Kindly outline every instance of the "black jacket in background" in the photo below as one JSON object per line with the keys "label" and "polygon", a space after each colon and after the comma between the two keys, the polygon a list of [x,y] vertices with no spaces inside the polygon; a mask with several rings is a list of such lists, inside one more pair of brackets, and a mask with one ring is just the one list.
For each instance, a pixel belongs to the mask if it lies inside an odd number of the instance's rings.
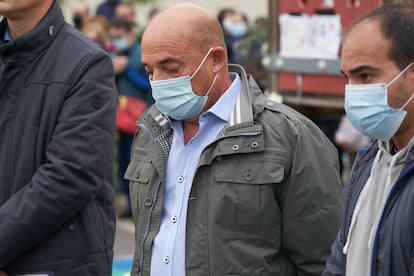
{"label": "black jacket in background", "polygon": [[[55,1],[48,13],[34,29],[13,41],[6,43],[0,42],[0,268],[12,275],[31,272],[50,271],[56,276],[111,275],[115,226],[112,162],[113,158],[116,100],[113,71],[110,58],[102,51],[65,22],[59,6]],[[3,39],[7,24],[5,18],[0,25],[0,38]]]}

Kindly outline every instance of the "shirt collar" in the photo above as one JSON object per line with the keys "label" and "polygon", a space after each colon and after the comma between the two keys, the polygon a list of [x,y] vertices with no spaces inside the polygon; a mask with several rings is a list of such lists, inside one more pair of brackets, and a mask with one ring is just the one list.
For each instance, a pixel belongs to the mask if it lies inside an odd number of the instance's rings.
{"label": "shirt collar", "polygon": [[5,42],[11,41],[12,39],[12,38],[8,29],[7,27],[6,29],[3,40]]}
{"label": "shirt collar", "polygon": [[[229,74],[233,80],[232,84],[230,86],[226,91],[219,99],[210,109],[205,112],[213,114],[222,120],[227,122],[229,119],[232,112],[232,108],[227,108],[230,106],[234,106],[235,103],[241,88],[241,79],[237,73],[230,72]],[[204,114],[200,115],[203,116]]]}

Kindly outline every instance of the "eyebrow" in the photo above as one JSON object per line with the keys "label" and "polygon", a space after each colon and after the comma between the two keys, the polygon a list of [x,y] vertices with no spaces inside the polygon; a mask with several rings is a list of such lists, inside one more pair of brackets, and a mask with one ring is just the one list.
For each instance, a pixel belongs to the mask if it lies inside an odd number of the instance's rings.
{"label": "eyebrow", "polygon": [[[174,58],[170,57],[167,58],[163,60],[161,60],[156,63],[158,67],[159,66],[160,66],[171,63],[181,63],[180,61]],[[142,63],[144,67],[145,66],[149,66],[145,63]]]}
{"label": "eyebrow", "polygon": [[[368,65],[362,65],[360,66],[359,66],[350,70],[349,73],[351,75],[355,75],[361,72],[369,70],[372,71],[377,69],[373,67]],[[345,72],[343,70],[339,71],[345,76],[346,76]]]}
{"label": "eyebrow", "polygon": [[158,62],[156,62],[160,65],[162,65],[170,63],[179,63],[181,62],[176,59],[171,57],[170,57],[168,58],[167,58]]}

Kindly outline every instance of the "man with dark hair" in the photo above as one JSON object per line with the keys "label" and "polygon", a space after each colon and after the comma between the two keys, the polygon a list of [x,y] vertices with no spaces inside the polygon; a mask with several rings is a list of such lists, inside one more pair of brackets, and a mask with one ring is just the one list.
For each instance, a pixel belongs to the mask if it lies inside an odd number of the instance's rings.
{"label": "man with dark hair", "polygon": [[97,45],[66,23],[58,3],[54,0],[2,0],[0,4],[0,13],[5,17],[0,23],[0,269],[0,275],[111,276],[115,227],[113,177],[113,157],[116,107],[117,102],[112,63],[108,55]]}
{"label": "man with dark hair", "polygon": [[348,82],[345,88],[345,111],[353,126],[374,141],[367,149],[360,150],[346,184],[344,197],[345,201],[343,225],[332,248],[332,254],[329,258],[324,276],[333,275],[364,276],[369,275],[414,275],[413,257],[414,247],[414,219],[412,210],[414,210],[414,126],[413,122],[414,112],[414,6],[410,4],[386,4],[364,15],[353,24],[343,43],[341,59],[341,69]]}
{"label": "man with dark hair", "polygon": [[103,16],[109,21],[110,21],[114,18],[117,5],[123,1],[121,0],[104,0],[103,2],[99,4],[96,11],[96,15],[99,16]]}

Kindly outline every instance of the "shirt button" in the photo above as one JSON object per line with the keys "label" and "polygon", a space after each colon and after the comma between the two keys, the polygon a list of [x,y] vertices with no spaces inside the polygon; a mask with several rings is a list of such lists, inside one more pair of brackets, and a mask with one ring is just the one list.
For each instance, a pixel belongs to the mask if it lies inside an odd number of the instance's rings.
{"label": "shirt button", "polygon": [[174,215],[171,219],[172,222],[175,223],[177,222],[177,217],[175,216]]}
{"label": "shirt button", "polygon": [[167,264],[168,264],[170,260],[168,256],[165,256],[164,259],[164,263]]}
{"label": "shirt button", "polygon": [[178,178],[178,182],[181,183],[184,181],[184,177],[183,176],[179,176]]}

